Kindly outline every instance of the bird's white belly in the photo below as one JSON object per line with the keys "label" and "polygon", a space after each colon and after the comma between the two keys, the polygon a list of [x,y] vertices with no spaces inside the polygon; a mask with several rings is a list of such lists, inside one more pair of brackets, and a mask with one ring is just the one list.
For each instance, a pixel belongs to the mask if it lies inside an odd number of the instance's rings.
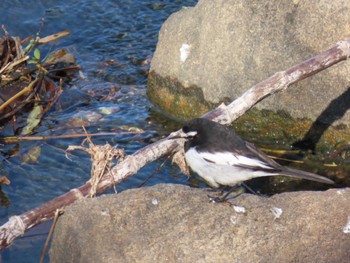
{"label": "bird's white belly", "polygon": [[212,187],[216,188],[222,185],[229,186],[233,186],[238,184],[244,181],[257,177],[271,175],[264,172],[254,171],[232,165],[219,164],[206,161],[201,154],[194,149],[191,149],[186,152],[185,157],[188,164],[194,172],[195,172],[201,177]]}

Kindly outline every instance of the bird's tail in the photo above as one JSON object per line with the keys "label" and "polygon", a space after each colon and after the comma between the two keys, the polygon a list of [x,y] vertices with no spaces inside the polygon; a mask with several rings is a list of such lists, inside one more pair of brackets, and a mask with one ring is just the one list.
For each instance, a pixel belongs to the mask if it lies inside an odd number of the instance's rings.
{"label": "bird's tail", "polygon": [[304,171],[294,169],[286,167],[283,167],[281,175],[296,177],[308,180],[324,183],[329,184],[335,184],[333,183],[335,182],[330,179],[316,174]]}

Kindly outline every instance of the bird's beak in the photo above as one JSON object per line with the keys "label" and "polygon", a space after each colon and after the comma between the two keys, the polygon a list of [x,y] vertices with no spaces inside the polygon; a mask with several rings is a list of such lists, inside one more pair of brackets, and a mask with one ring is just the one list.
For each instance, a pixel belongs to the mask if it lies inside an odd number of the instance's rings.
{"label": "bird's beak", "polygon": [[185,133],[183,134],[187,135],[184,137],[188,138],[191,137],[195,137],[197,134],[197,132],[195,131],[191,131],[185,134]]}
{"label": "bird's beak", "polygon": [[198,133],[194,131],[193,131],[186,133],[184,133],[182,129],[179,131],[174,132],[169,135],[168,139],[173,139],[186,138],[184,139],[193,137]]}

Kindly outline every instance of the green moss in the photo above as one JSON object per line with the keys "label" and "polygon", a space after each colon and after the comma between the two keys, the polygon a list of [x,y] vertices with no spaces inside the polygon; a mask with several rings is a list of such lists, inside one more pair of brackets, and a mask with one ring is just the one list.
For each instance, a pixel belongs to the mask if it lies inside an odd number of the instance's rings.
{"label": "green moss", "polygon": [[[246,139],[254,142],[271,144],[280,144],[291,145],[300,142],[313,143],[312,150],[322,151],[325,152],[335,148],[346,142],[350,142],[350,131],[347,125],[338,125],[334,127],[328,127],[328,125],[320,123],[316,123],[311,120],[305,118],[299,119],[295,119],[286,112],[282,111],[274,112],[270,110],[258,110],[253,108],[234,122],[234,126],[236,131]],[[205,101],[202,91],[199,87],[194,86],[188,87],[184,87],[176,80],[168,78],[162,78],[153,71],[149,74],[147,93],[148,97],[156,107],[180,119],[184,120],[203,115],[205,113],[218,106]]]}
{"label": "green moss", "polygon": [[346,142],[350,142],[350,129],[345,125],[331,126],[321,123],[313,122],[312,120],[304,118],[294,119],[288,113],[280,111],[278,113],[268,110],[260,110],[252,109],[236,120],[234,124],[235,130],[245,138],[249,140],[258,142],[275,143],[289,145],[305,142],[313,143],[315,148],[313,149],[319,152],[327,152],[337,147]]}
{"label": "green moss", "polygon": [[190,119],[196,116],[200,116],[207,112],[215,106],[209,103],[205,102],[201,89],[195,86],[193,86],[186,88],[181,85],[178,81],[168,78],[159,77],[156,73],[152,71],[149,75],[148,80],[147,89],[147,93],[148,97],[153,104],[160,109],[174,116],[183,120]]}

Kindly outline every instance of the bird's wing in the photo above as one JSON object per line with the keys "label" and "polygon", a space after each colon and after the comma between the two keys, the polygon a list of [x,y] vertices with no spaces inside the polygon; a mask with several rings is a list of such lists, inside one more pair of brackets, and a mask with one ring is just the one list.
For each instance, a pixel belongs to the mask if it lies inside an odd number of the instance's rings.
{"label": "bird's wing", "polygon": [[254,145],[248,142],[246,142],[247,149],[248,149],[255,155],[259,157],[259,159],[269,165],[271,170],[274,170],[274,173],[287,176],[298,177],[304,179],[330,184],[334,184],[335,183],[331,180],[325,177],[312,173],[304,171],[302,171],[282,166],[270,158],[263,152],[260,150]]}
{"label": "bird's wing", "polygon": [[254,155],[259,159],[261,160],[261,162],[265,163],[274,168],[279,168],[281,167],[279,164],[269,157],[263,152],[259,149],[253,144],[245,141],[246,147],[250,152],[250,153]]}
{"label": "bird's wing", "polygon": [[268,170],[273,168],[269,165],[270,164],[265,163],[258,159],[245,157],[245,156],[230,152],[217,152],[213,153],[207,152],[200,152],[199,155],[204,159],[209,162],[216,163],[214,164],[222,165],[239,166],[243,168],[260,169],[266,169]]}

